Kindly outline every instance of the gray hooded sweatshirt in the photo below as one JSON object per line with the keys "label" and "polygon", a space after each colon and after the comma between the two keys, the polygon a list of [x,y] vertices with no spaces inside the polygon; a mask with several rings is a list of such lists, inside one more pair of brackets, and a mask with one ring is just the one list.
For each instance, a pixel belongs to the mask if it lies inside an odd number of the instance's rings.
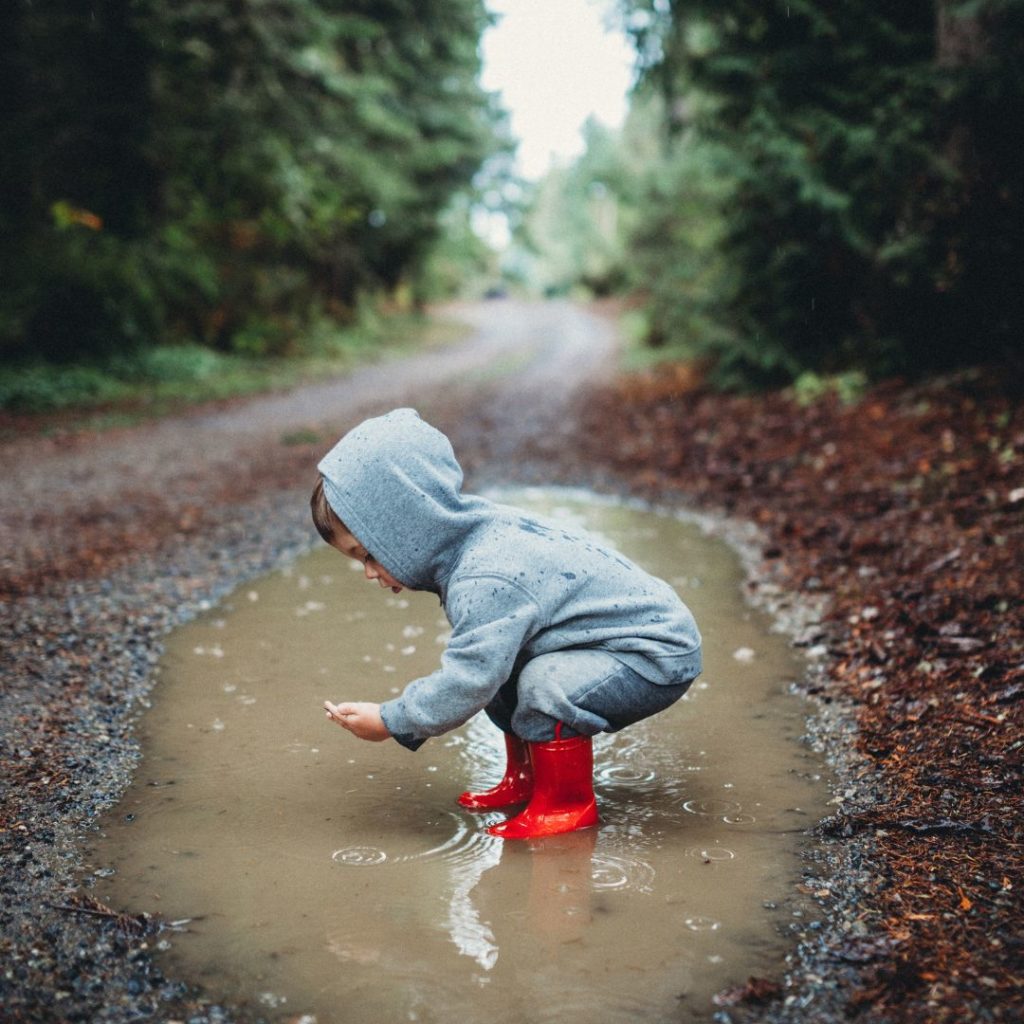
{"label": "gray hooded sweatshirt", "polygon": [[461,491],[463,475],[447,437],[423,421],[414,409],[400,409],[364,422],[344,436],[318,465],[329,505],[351,533],[390,574],[409,589],[437,593],[453,630],[438,671],[410,683],[400,696],[381,705],[381,717],[392,736],[409,749],[458,726],[487,705],[522,660],[570,648],[592,648],[607,652],[653,684],[668,685],[690,680],[701,672],[700,635],[691,613],[670,587],[586,533]]}

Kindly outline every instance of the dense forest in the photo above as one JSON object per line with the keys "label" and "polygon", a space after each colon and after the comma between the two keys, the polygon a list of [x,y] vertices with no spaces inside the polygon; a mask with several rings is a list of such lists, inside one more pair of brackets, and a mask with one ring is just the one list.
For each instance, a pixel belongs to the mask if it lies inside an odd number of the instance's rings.
{"label": "dense forest", "polygon": [[164,341],[189,340],[219,349],[252,354],[284,353],[319,319],[352,320],[363,297],[407,289],[414,301],[427,286],[441,227],[459,230],[457,195],[468,189],[483,160],[503,145],[499,108],[479,85],[478,37],[489,20],[480,0],[187,0],[178,4],[152,0],[14,0],[4,7],[0,92],[7,108],[0,132],[0,277],[0,352],[6,362],[30,357],[64,361],[129,352]]}
{"label": "dense forest", "polygon": [[[6,109],[0,129],[0,331],[1,405],[33,404],[9,374],[44,364],[141,366],[142,354],[169,344],[248,358],[296,354],[334,327],[357,322],[368,299],[398,298],[411,307],[456,290],[469,271],[487,266],[488,252],[470,228],[473,212],[512,147],[498,101],[479,86],[479,40],[490,19],[482,0],[89,0],[14,0],[4,8],[0,89]],[[719,385],[772,385],[816,375],[856,379],[1018,357],[1024,310],[1019,238],[1024,237],[1024,0],[913,0],[894,6],[814,0],[610,0],[608,12],[636,44],[638,78],[629,118],[620,132],[591,124],[583,157],[540,181],[517,216],[519,253],[529,252],[533,270],[510,258],[515,276],[551,293],[572,289],[628,296],[638,335],[654,354],[699,360]]]}
{"label": "dense forest", "polygon": [[1019,240],[1024,236],[1024,4],[1019,0],[912,0],[896,5],[788,0],[718,3],[701,0],[618,0],[620,22],[636,43],[641,75],[627,124],[619,134],[591,124],[586,153],[571,167],[558,169],[541,182],[519,234],[543,267],[539,279],[554,290],[582,284],[601,293],[627,292],[636,296],[645,340],[653,347],[706,360],[720,383],[777,384],[805,374],[869,375],[905,373],[1016,357],[1024,324],[1024,277]]}

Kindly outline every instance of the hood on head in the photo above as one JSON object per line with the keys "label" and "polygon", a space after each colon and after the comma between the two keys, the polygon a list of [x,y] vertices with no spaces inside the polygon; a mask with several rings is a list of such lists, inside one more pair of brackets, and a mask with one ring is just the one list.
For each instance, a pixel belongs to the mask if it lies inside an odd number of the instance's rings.
{"label": "hood on head", "polygon": [[350,532],[393,577],[411,589],[435,590],[450,572],[469,531],[479,522],[487,501],[461,492],[463,474],[447,436],[422,420],[414,409],[404,408],[365,421],[346,434],[318,463],[328,504]]}

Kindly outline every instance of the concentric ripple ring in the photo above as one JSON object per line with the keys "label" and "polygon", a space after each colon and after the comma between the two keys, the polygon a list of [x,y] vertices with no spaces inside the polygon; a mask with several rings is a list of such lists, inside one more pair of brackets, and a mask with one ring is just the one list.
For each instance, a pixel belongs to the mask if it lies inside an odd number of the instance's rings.
{"label": "concentric ripple ring", "polygon": [[362,867],[377,866],[384,863],[389,859],[386,852],[378,848],[367,846],[354,846],[334,851],[331,856],[334,861],[340,864]]}

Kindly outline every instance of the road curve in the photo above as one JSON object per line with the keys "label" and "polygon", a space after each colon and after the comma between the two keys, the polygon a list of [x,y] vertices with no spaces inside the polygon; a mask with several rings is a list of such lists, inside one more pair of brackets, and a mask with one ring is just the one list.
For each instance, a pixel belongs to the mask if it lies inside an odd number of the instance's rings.
{"label": "road curve", "polygon": [[[135,546],[152,547],[166,531],[195,530],[216,504],[256,496],[260,488],[290,487],[311,476],[314,455],[362,417],[400,405],[415,405],[472,446],[494,469],[516,452],[553,443],[563,433],[566,404],[578,388],[610,370],[615,346],[614,330],[607,320],[573,303],[503,300],[447,306],[443,313],[470,326],[468,337],[456,345],[367,366],[341,378],[211,409],[201,409],[128,428],[55,437],[22,437],[0,445],[0,545],[4,590],[22,591],[48,576],[71,576],[92,562],[98,572],[115,556],[127,556]],[[301,430],[318,439],[307,446],[287,442],[287,436]]]}

